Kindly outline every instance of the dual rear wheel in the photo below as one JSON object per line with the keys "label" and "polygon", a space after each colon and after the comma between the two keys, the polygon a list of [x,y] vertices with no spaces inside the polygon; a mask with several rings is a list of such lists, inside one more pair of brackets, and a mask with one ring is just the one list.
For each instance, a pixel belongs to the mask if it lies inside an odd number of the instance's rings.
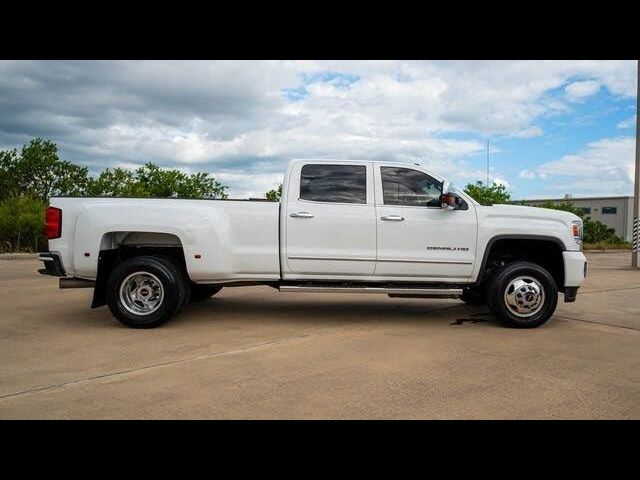
{"label": "dual rear wheel", "polygon": [[213,285],[203,285],[192,283],[174,259],[168,257],[138,256],[124,261],[115,268],[107,280],[106,291],[108,307],[114,316],[124,325],[135,328],[152,328],[158,326],[180,312],[188,301],[202,301],[220,291],[221,287]]}

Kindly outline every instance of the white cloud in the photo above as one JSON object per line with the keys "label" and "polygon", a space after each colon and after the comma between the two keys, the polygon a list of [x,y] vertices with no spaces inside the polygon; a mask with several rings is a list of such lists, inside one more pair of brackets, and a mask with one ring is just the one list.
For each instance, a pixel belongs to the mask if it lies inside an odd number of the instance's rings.
{"label": "white cloud", "polygon": [[284,173],[264,174],[250,174],[243,172],[224,172],[216,174],[216,179],[224,185],[228,186],[234,192],[236,196],[244,198],[264,198],[264,194],[269,190],[276,188],[283,181]]}
{"label": "white cloud", "polygon": [[501,177],[494,177],[492,180],[495,184],[504,186],[505,187],[508,189],[510,188],[510,185],[508,181]]}
{"label": "white cloud", "polygon": [[542,187],[548,191],[556,194],[563,193],[572,193],[578,195],[621,195],[630,194],[633,188],[635,157],[635,137],[620,137],[618,138],[606,138],[587,144],[586,148],[572,155],[566,155],[557,160],[540,165],[535,172],[541,178],[547,179]]}
{"label": "white cloud", "polygon": [[[582,98],[604,87],[617,97],[635,96],[636,61],[434,61],[167,61],[83,62],[49,61],[45,62],[0,62],[0,145],[15,147],[39,134],[57,142],[64,158],[89,165],[93,171],[120,163],[137,164],[152,160],[164,166],[198,169],[218,175],[226,175],[234,196],[257,192],[283,171],[286,160],[294,157],[359,158],[419,161],[458,182],[484,177],[468,164],[470,157],[484,151],[484,143],[471,137],[504,136],[527,138],[543,135],[538,119],[568,110],[567,99],[549,93],[565,86],[567,98]],[[338,79],[322,81],[323,71],[350,77],[348,88]],[[305,91],[292,102],[284,91]],[[466,133],[462,138],[447,134]]]}
{"label": "white cloud", "polygon": [[598,92],[601,86],[599,82],[591,80],[583,81],[575,82],[570,84],[565,87],[565,93],[568,100],[573,101],[582,101],[588,97],[593,95]]}
{"label": "white cloud", "polygon": [[635,115],[622,121],[617,124],[617,128],[622,129],[636,128],[636,115]]}
{"label": "white cloud", "polygon": [[519,178],[530,180],[536,178],[536,173],[528,170],[526,169],[522,170],[518,173]]}

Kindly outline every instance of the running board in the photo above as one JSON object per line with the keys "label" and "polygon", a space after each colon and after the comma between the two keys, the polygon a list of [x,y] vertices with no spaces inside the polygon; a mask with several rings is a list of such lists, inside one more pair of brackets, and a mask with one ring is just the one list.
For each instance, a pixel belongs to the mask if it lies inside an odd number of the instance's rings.
{"label": "running board", "polygon": [[294,292],[337,293],[369,293],[386,294],[390,296],[412,297],[439,298],[456,298],[462,295],[463,290],[459,288],[453,288],[449,289],[441,288],[395,288],[373,287],[342,287],[320,286],[295,286],[283,285],[279,287],[279,291],[284,292]]}

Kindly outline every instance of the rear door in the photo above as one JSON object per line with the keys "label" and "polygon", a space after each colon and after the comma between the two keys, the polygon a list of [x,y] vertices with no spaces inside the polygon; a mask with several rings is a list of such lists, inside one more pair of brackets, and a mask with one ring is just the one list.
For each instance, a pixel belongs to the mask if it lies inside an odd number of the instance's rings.
{"label": "rear door", "polygon": [[418,168],[399,167],[392,165],[375,165],[376,184],[377,224],[378,243],[375,275],[382,277],[405,277],[409,280],[421,280],[428,281],[434,278],[466,278],[471,276],[475,257],[477,226],[474,205],[468,204],[466,210],[451,210],[440,208],[439,196],[442,192],[442,182]]}
{"label": "rear door", "polygon": [[294,165],[290,174],[285,215],[283,219],[286,223],[285,240],[286,248],[284,253],[289,272],[298,276],[321,278],[325,276],[335,277],[372,276],[376,262],[376,216],[374,200],[372,165],[368,162],[330,164],[326,163],[301,162]]}

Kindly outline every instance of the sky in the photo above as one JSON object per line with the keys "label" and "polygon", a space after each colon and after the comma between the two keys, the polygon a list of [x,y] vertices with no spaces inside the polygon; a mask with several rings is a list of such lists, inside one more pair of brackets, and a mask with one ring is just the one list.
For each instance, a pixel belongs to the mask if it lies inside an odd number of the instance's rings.
{"label": "sky", "polygon": [[489,144],[489,180],[506,185],[514,199],[574,196],[633,195],[637,61],[52,61],[44,61],[0,61],[0,149],[19,148],[37,135],[57,143],[61,158],[88,166],[92,175],[116,166],[134,168],[149,161],[189,173],[201,171],[210,173],[228,187],[231,198],[259,197],[282,181],[287,161],[294,158],[364,159],[419,163],[459,185],[486,179],[487,140]]}

